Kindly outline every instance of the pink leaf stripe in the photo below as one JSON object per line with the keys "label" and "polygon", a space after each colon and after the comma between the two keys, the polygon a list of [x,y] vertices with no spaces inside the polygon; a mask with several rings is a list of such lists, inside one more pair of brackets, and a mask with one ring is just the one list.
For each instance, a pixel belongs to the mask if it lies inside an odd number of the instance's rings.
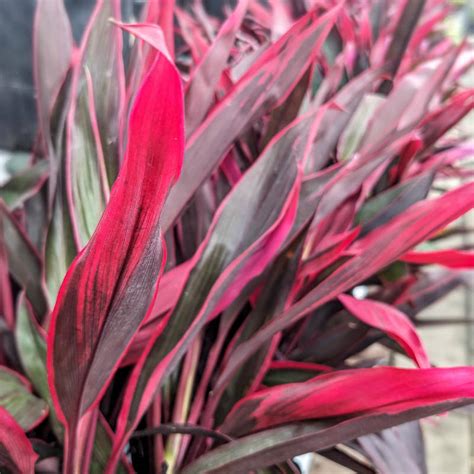
{"label": "pink leaf stripe", "polygon": [[156,285],[164,264],[159,218],[167,194],[179,175],[183,154],[183,103],[180,77],[176,69],[163,55],[159,54],[138,92],[130,117],[127,151],[122,168],[112,190],[109,203],[89,243],[73,262],[62,284],[53,313],[48,338],[48,366],[49,382],[57,413],[68,429],[72,430],[84,414],[98,403],[131,339],[143,320],[152,301]]}
{"label": "pink leaf stripe", "polygon": [[33,474],[36,460],[38,456],[33,450],[30,442],[21,428],[14,419],[4,408],[0,407],[0,472],[15,474]]}
{"label": "pink leaf stripe", "polygon": [[474,368],[464,367],[441,369],[436,368],[418,369],[404,369],[384,367],[346,370],[324,374],[302,383],[288,384],[263,390],[245,398],[236,404],[225,420],[221,430],[233,436],[239,436],[294,421],[342,416],[346,415],[379,413],[396,414],[416,407],[434,405],[442,402],[463,399],[474,399]]}
{"label": "pink leaf stripe", "polygon": [[391,306],[383,303],[367,299],[365,300],[358,300],[347,295],[340,295],[339,299],[349,312],[364,323],[379,329],[400,344],[406,352],[417,364],[421,368],[429,368],[430,364],[423,344],[418,335],[414,326],[405,314]]}
{"label": "pink leaf stripe", "polygon": [[474,251],[469,251],[453,250],[443,250],[424,252],[413,251],[407,253],[400,258],[402,260],[409,263],[424,265],[436,264],[455,269],[470,268],[474,268]]}

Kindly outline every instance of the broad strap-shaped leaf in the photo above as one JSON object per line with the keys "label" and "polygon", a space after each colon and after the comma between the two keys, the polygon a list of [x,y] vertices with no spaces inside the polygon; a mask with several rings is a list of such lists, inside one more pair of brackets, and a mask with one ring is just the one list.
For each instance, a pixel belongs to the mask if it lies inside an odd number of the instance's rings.
{"label": "broad strap-shaped leaf", "polygon": [[[113,445],[114,434],[107,421],[101,414],[99,414],[96,429],[90,468],[90,474],[103,474],[112,451]],[[131,474],[135,472],[132,468],[129,462],[124,455],[117,467],[117,474]]]}
{"label": "broad strap-shaped leaf", "polygon": [[181,213],[196,191],[222,160],[233,141],[255,120],[273,107],[284,101],[320,51],[321,46],[329,33],[339,12],[339,6],[319,18],[314,10],[303,17],[283,36],[263,53],[224,99],[215,106],[206,119],[190,138],[187,144],[183,171],[179,181],[172,191],[163,216],[163,227],[166,231]]}
{"label": "broad strap-shaped leaf", "polygon": [[108,183],[112,185],[117,175],[120,161],[120,148],[122,141],[120,134],[121,120],[124,109],[125,83],[124,69],[122,57],[122,34],[110,22],[110,18],[120,19],[120,2],[116,0],[99,0],[88,26],[87,37],[84,41],[81,67],[86,68],[90,75],[95,112]]}
{"label": "broad strap-shaped leaf", "polygon": [[468,141],[459,143],[458,143],[456,147],[441,151],[432,155],[428,159],[421,161],[423,162],[417,161],[411,162],[406,172],[407,177],[420,174],[431,169],[437,170],[447,166],[454,165],[458,162],[474,154],[474,141]]}
{"label": "broad strap-shaped leaf", "polygon": [[308,362],[304,362],[288,360],[276,360],[272,361],[263,381],[263,385],[268,386],[281,385],[290,383],[306,381],[321,373],[327,372],[333,370],[330,366]]}
{"label": "broad strap-shaped leaf", "polygon": [[71,92],[72,96],[68,113],[66,149],[70,192],[68,196],[71,213],[76,216],[72,223],[77,225],[75,235],[78,245],[82,248],[92,235],[108,200],[109,186],[113,184],[118,172],[120,160],[120,120],[123,113],[124,87],[124,76],[122,60],[122,37],[120,31],[109,21],[110,17],[120,18],[120,2],[116,0],[99,0],[87,26],[73,73]]}
{"label": "broad strap-shaped leaf", "polygon": [[387,367],[377,367],[366,369],[352,369],[332,372],[318,376],[305,382],[273,387],[258,392],[243,399],[234,406],[221,427],[222,431],[232,436],[239,436],[286,423],[302,420],[325,418],[357,414],[368,414],[375,413],[396,414],[410,409],[465,399],[474,399],[474,368],[470,367],[411,369],[403,369]]}
{"label": "broad strap-shaped leaf", "polygon": [[42,329],[33,318],[30,304],[25,297],[25,293],[21,293],[18,298],[16,323],[15,332],[15,340],[19,358],[24,371],[35,390],[49,406],[49,419],[55,436],[61,441],[63,438],[63,427],[58,421],[52,401],[48,384],[46,365],[46,355],[47,351],[46,346],[45,335]]}
{"label": "broad strap-shaped leaf", "polygon": [[225,384],[239,366],[246,360],[263,344],[269,340],[273,335],[294,323],[309,313],[370,276],[398,258],[410,249],[470,210],[474,204],[474,183],[469,183],[443,195],[439,198],[420,202],[412,206],[402,214],[358,241],[354,250],[358,250],[358,254],[345,263],[291,307],[266,325],[248,341],[242,344],[235,360],[225,368],[221,376],[221,383]]}
{"label": "broad strap-shaped leaf", "polygon": [[[46,364],[47,350],[45,336],[41,328],[32,317],[31,309],[23,293],[19,298],[17,312],[17,322],[15,330],[15,337],[16,345],[23,368],[34,388],[49,405],[49,419],[54,433],[60,443],[64,443],[64,430],[57,418],[54,405],[51,398],[47,377]],[[99,417],[96,429],[91,462],[91,472],[99,474],[103,472],[112,448],[113,435],[105,419]],[[118,469],[120,473],[129,471],[127,461],[122,459]]]}
{"label": "broad strap-shaped leaf", "polygon": [[0,406],[0,471],[9,474],[34,474],[34,467],[38,455],[34,452],[30,442],[21,428],[12,416],[5,409]]}
{"label": "broad strap-shaped leaf", "polygon": [[313,160],[308,168],[310,172],[319,170],[327,164],[342,134],[346,128],[357,109],[365,94],[371,92],[380,75],[380,71],[376,70],[367,70],[346,84],[332,99],[336,107],[329,108],[324,117],[317,137],[314,145]]}
{"label": "broad strap-shaped leaf", "polygon": [[202,30],[197,25],[197,23],[194,17],[184,9],[177,7],[175,9],[175,14],[182,38],[190,50],[190,54],[194,62],[195,63],[199,62],[200,58],[204,55],[208,48],[208,42]]}
{"label": "broad strap-shaped leaf", "polygon": [[42,281],[40,277],[41,273],[41,260],[39,256],[23,230],[2,201],[0,199],[0,218],[2,221],[2,227],[3,233],[0,237],[4,239],[8,259],[9,271],[17,282],[25,289],[26,293],[34,308],[37,317],[41,318],[46,314],[48,306]]}
{"label": "broad strap-shaped leaf", "polygon": [[50,158],[52,160],[50,137],[50,116],[54,102],[71,62],[73,43],[72,33],[68,17],[62,0],[38,0],[36,9],[33,32],[33,71],[35,83],[40,129],[43,141]]}
{"label": "broad strap-shaped leaf", "polygon": [[421,265],[428,265],[432,264],[441,265],[448,268],[459,269],[467,269],[474,268],[474,251],[465,251],[453,249],[447,250],[419,251],[408,252],[401,257],[401,260],[410,263]]}
{"label": "broad strap-shaped leaf", "polygon": [[369,125],[374,118],[376,110],[384,100],[384,98],[377,94],[366,94],[360,102],[345,129],[341,135],[338,144],[338,156],[340,160],[350,159],[354,153],[358,150]]}
{"label": "broad strap-shaped leaf", "polygon": [[[164,330],[151,339],[133,372],[125,395],[117,427],[117,439],[121,439],[121,445],[116,446],[115,457],[119,453],[124,441],[149,406],[154,394],[164,380],[175,368],[198,332],[208,320],[226,308],[240,293],[252,279],[259,275],[273,259],[290,231],[295,219],[301,181],[301,167],[310,149],[309,145],[314,138],[318,114],[310,113],[291,124],[270,142],[262,154],[225,199],[217,211],[209,232],[197,252],[196,263],[190,273],[185,286]],[[113,469],[114,459],[109,467],[109,471]]]}
{"label": "broad strap-shaped leaf", "polygon": [[48,177],[48,162],[43,160],[36,163],[31,167],[15,175],[7,182],[0,187],[0,197],[10,209],[14,209],[20,206],[28,199],[38,192],[38,191]]}
{"label": "broad strap-shaped leaf", "polygon": [[[74,233],[77,226],[74,215],[71,211],[67,197],[69,186],[68,167],[66,161],[66,137],[67,113],[71,99],[70,94],[72,72],[63,84],[57,100],[54,105],[53,113],[54,121],[53,143],[55,159],[57,163],[57,171],[51,173],[48,182],[48,189],[51,194],[50,210],[51,216],[47,229],[44,250],[44,260],[43,271],[51,308],[54,304],[59,289],[66,272],[79,250]],[[54,179],[54,189],[51,188],[52,184],[51,179]]]}
{"label": "broad strap-shaped leaf", "polygon": [[[247,317],[233,350],[238,352],[240,343],[246,340],[268,321],[285,308],[297,271],[303,245],[303,235],[295,243],[270,266],[264,278],[264,285],[253,309]],[[254,391],[261,383],[276,347],[270,340],[267,345],[261,348],[259,352],[254,354],[253,358],[244,365],[234,377],[233,381],[227,387],[220,400],[217,409],[217,420],[223,420],[223,414],[227,413],[234,403],[248,393]]]}
{"label": "broad strap-shaped leaf", "polygon": [[252,469],[262,468],[298,455],[310,452],[324,450],[341,443],[345,443],[361,436],[376,432],[404,423],[421,418],[430,416],[470,404],[473,400],[462,400],[455,402],[438,403],[411,409],[405,410],[397,414],[373,414],[357,416],[344,420],[296,423],[290,424],[256,433],[228,443],[206,453],[193,463],[182,470],[183,474],[217,473],[236,474]]}
{"label": "broad strap-shaped leaf", "polygon": [[366,454],[380,472],[409,472],[413,474],[427,474],[427,470],[422,430],[419,422],[413,421],[402,425],[387,429],[377,433],[363,436],[358,438],[357,441],[361,446]]}
{"label": "broad strap-shaped leaf", "polygon": [[421,126],[421,136],[426,148],[432,145],[442,136],[463,118],[467,114],[474,108],[474,87],[467,90],[460,92],[449,99],[448,103],[443,103],[440,107],[425,117]]}
{"label": "broad strap-shaped leaf", "polygon": [[[143,352],[146,342],[155,331],[159,331],[158,325],[164,324],[162,313],[174,308],[184,287],[190,272],[195,264],[194,258],[166,273],[160,281],[160,285],[156,299],[151,314],[152,318],[141,327],[130,349],[130,352],[125,359],[128,363],[136,361],[137,356]],[[293,225],[286,238],[282,248],[286,250],[291,243],[301,232],[309,222],[314,213],[317,204],[325,185],[338,169],[339,165],[330,168],[303,180],[301,187],[300,197],[296,214]]]}
{"label": "broad strap-shaped leaf", "polygon": [[[401,5],[401,13],[399,16],[397,25],[384,59],[386,72],[393,78],[396,74],[401,63],[406,49],[409,43],[411,37],[425,6],[426,0],[412,0]],[[392,85],[390,80],[386,79],[382,84],[380,88],[380,92],[386,94],[391,90]]]}
{"label": "broad strap-shaped leaf", "polygon": [[356,217],[356,222],[362,226],[361,233],[362,236],[375,229],[385,224],[398,215],[402,213],[412,205],[426,198],[433,182],[434,176],[433,171],[429,171],[413,178],[405,181],[382,192],[367,200],[360,209]]}
{"label": "broad strap-shaped leaf", "polygon": [[109,20],[113,23],[124,30],[140,39],[151,46],[156,50],[163,54],[171,61],[171,54],[167,47],[163,32],[159,26],[154,24],[142,23],[133,24],[131,23],[124,23],[113,20]]}
{"label": "broad strap-shaped leaf", "polygon": [[338,260],[352,243],[359,236],[360,229],[356,227],[355,229],[335,235],[328,247],[319,251],[314,255],[310,255],[304,262],[304,264],[300,270],[299,275],[300,277],[304,277],[308,275],[316,275],[324,269]]}
{"label": "broad strap-shaped leaf", "polygon": [[145,22],[158,25],[162,31],[166,42],[166,47],[170,54],[170,58],[174,58],[174,12],[176,7],[175,0],[169,0],[165,2],[148,2],[143,10]]}
{"label": "broad strap-shaped leaf", "polygon": [[0,406],[7,410],[15,419],[24,431],[28,431],[32,429],[44,420],[48,413],[48,407],[45,401],[33,395],[29,383],[20,375],[5,367],[0,366]]}
{"label": "broad strap-shaped leaf", "polygon": [[78,252],[78,246],[74,237],[74,227],[72,221],[74,218],[70,211],[66,197],[66,192],[64,180],[64,162],[60,166],[62,175],[59,177],[52,207],[52,217],[47,232],[44,260],[44,277],[51,307],[56,300],[59,289],[69,267]]}
{"label": "broad strap-shaped leaf", "polygon": [[127,150],[123,165],[112,191],[109,203],[92,238],[70,267],[61,287],[53,313],[48,338],[48,373],[50,387],[58,416],[72,432],[83,415],[97,404],[135,332],[143,320],[154,295],[156,284],[164,263],[159,219],[162,207],[170,188],[178,177],[182,162],[183,146],[183,111],[181,82],[177,69],[160,53],[145,80],[136,97],[130,117]]}
{"label": "broad strap-shaped leaf", "polygon": [[331,224],[339,220],[343,225],[351,218],[344,215],[348,211],[351,215],[355,210],[354,197],[362,192],[367,194],[375,184],[381,174],[408,140],[403,136],[386,146],[377,146],[370,150],[345,163],[342,169],[327,183],[323,192],[310,227],[311,247],[316,250],[325,238],[327,232],[332,230]]}
{"label": "broad strap-shaped leaf", "polygon": [[380,103],[374,114],[367,130],[362,140],[362,149],[378,143],[388,135],[393,133],[397,130],[406,130],[416,125],[423,119],[434,96],[448,73],[460,50],[455,49],[443,58],[426,62],[420,65],[416,70],[405,75],[386,99]]}
{"label": "broad strap-shaped leaf", "polygon": [[202,121],[210,107],[214,96],[216,87],[220,79],[222,73],[227,64],[230,51],[234,43],[236,34],[240,26],[245,14],[249,0],[239,0],[234,11],[226,20],[220,29],[217,36],[208,49],[202,59],[193,70],[186,89],[185,96],[185,109],[186,119],[185,124],[186,136],[190,136]]}
{"label": "broad strap-shaped leaf", "polygon": [[261,140],[261,145],[262,147],[266,146],[273,137],[290,123],[298,116],[304,100],[307,95],[308,88],[311,76],[312,67],[309,67],[304,75],[300,79],[298,83],[284,102],[274,109],[271,113],[270,119],[264,135]]}
{"label": "broad strap-shaped leaf", "polygon": [[340,295],[339,299],[349,312],[367,325],[377,328],[384,332],[390,337],[400,344],[407,354],[410,357],[415,361],[420,368],[430,368],[429,360],[423,344],[416,331],[416,328],[406,315],[397,309],[384,303],[367,299],[363,300],[359,300],[347,295]]}

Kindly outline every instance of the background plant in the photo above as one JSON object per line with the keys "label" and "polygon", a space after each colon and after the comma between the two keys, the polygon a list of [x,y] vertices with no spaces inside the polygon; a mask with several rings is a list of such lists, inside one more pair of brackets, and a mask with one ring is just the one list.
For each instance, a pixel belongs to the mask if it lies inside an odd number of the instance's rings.
{"label": "background plant", "polygon": [[[34,62],[39,126],[37,144],[28,159],[1,188],[0,280],[2,325],[0,407],[0,461],[7,472],[49,471],[78,472],[159,472],[164,466],[171,472],[298,471],[291,458],[314,450],[360,472],[394,471],[405,461],[407,472],[424,471],[417,419],[471,403],[474,395],[473,368],[433,368],[417,332],[418,312],[468,279],[464,269],[473,268],[474,256],[470,248],[446,248],[445,238],[469,231],[454,222],[474,206],[474,187],[467,161],[474,147],[467,137],[448,133],[473,108],[474,90],[463,87],[463,78],[473,63],[473,49],[467,42],[455,46],[437,27],[450,11],[448,3],[437,1],[260,2],[240,0],[222,21],[209,16],[198,1],[182,8],[172,2],[149,2],[140,13],[139,23],[122,23],[119,1],[99,0],[79,45],[75,45],[61,0],[40,0],[36,10],[34,36]],[[418,368],[401,369],[364,357],[364,350],[376,343],[407,355]],[[401,442],[394,443],[393,427],[403,424]],[[423,267],[433,264],[443,267],[435,275]],[[452,180],[460,185],[446,192]]]}

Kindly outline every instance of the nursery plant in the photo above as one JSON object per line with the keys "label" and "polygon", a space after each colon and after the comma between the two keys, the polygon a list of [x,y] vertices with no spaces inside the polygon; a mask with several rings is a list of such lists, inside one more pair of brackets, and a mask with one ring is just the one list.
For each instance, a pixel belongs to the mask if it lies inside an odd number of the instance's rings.
{"label": "nursery plant", "polygon": [[[469,246],[452,246],[452,238],[470,232],[459,218],[474,207],[471,159],[474,143],[455,128],[474,106],[474,89],[467,88],[465,78],[474,61],[474,47],[466,41],[456,45],[443,33],[442,22],[453,8],[443,0],[292,0],[223,2],[223,19],[210,16],[201,2],[148,1],[131,17],[118,0],[98,0],[80,44],[74,44],[63,0],[38,0],[33,30],[33,59],[39,127],[29,161],[7,163],[12,173],[0,188],[0,471],[7,473],[60,472],[67,473],[163,472],[174,473],[300,472],[294,457],[314,451],[357,472],[426,472],[419,419],[467,406],[474,400],[474,367],[433,367],[416,327],[430,322],[418,313],[459,285],[468,284],[474,256]],[[405,368],[393,367],[387,353],[406,356]]]}

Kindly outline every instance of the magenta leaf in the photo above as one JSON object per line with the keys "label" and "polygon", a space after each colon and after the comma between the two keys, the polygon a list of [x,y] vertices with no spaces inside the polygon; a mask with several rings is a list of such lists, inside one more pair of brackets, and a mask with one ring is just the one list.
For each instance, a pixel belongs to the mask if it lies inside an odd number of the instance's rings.
{"label": "magenta leaf", "polygon": [[407,316],[400,311],[386,304],[368,299],[362,300],[358,300],[348,295],[340,295],[339,299],[350,313],[363,322],[384,332],[390,337],[400,344],[405,351],[417,364],[421,368],[430,368],[429,360],[422,342],[417,333],[416,329]]}
{"label": "magenta leaf", "polygon": [[[77,427],[82,417],[96,406],[133,336],[144,318],[151,302],[164,262],[159,221],[162,207],[170,188],[178,177],[182,161],[183,143],[183,118],[181,81],[175,68],[164,56],[158,55],[137,96],[130,116],[128,144],[123,166],[111,193],[110,201],[90,241],[70,267],[61,287],[52,316],[48,339],[48,368],[49,382],[58,417],[64,422],[70,439],[74,440]],[[74,441],[68,447],[74,450]],[[64,343],[69,348],[64,353]]]}
{"label": "magenta leaf", "polygon": [[[415,408],[468,399],[474,399],[474,368],[465,367],[449,368],[403,369],[387,367],[336,371],[318,376],[305,382],[284,385],[263,390],[240,400],[228,415],[220,430],[232,436],[239,436],[271,427],[300,420],[316,419],[358,414],[382,413],[391,415]],[[372,396],[367,396],[368,391]]]}
{"label": "magenta leaf", "polygon": [[15,474],[34,474],[34,467],[38,455],[34,452],[30,442],[23,431],[12,416],[0,405],[0,471]]}

